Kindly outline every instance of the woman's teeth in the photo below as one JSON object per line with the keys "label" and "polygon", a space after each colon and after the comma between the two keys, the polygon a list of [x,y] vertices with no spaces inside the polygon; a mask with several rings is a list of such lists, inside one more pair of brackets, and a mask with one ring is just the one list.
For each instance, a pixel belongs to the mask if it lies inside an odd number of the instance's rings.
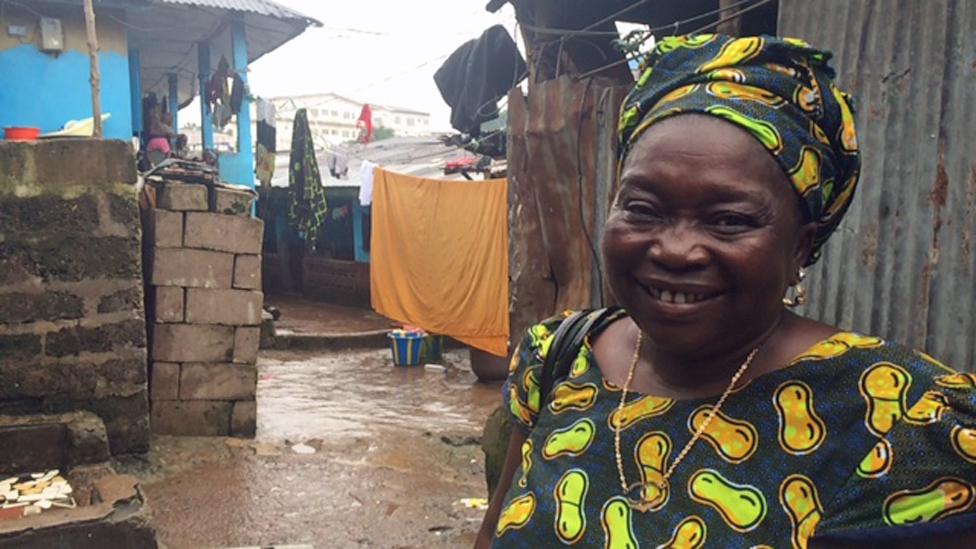
{"label": "woman's teeth", "polygon": [[673,292],[666,290],[660,290],[650,287],[648,289],[651,296],[664,302],[678,304],[689,304],[699,302],[704,300],[708,297],[706,294],[698,293]]}

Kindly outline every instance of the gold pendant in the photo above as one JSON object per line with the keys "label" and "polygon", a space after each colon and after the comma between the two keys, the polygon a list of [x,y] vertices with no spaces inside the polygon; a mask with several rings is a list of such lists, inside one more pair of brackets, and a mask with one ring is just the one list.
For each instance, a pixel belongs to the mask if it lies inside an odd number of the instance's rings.
{"label": "gold pendant", "polygon": [[641,512],[657,511],[664,507],[669,498],[669,485],[668,481],[658,482],[653,481],[647,484],[637,483],[632,484],[628,489],[628,493],[633,493],[636,489],[640,495],[640,501],[631,501],[631,507]]}

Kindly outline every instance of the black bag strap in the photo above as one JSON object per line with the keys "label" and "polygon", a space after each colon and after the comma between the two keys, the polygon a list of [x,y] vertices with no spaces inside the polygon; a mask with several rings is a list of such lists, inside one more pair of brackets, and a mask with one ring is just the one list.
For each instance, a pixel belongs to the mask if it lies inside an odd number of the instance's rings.
{"label": "black bag strap", "polygon": [[540,400],[542,407],[547,403],[554,384],[557,380],[565,378],[569,373],[571,366],[587,336],[592,330],[602,328],[617,311],[614,307],[591,311],[577,311],[563,321],[559,326],[553,336],[553,340],[543,363],[540,382]]}

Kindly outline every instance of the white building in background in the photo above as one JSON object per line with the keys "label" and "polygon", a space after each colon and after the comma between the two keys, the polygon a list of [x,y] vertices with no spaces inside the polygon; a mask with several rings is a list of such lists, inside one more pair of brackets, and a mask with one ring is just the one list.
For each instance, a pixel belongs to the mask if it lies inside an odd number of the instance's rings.
{"label": "white building in background", "polygon": [[[290,149],[294,117],[297,110],[303,108],[307,110],[311,131],[317,142],[339,143],[357,139],[359,134],[356,123],[360,115],[364,102],[351,99],[332,93],[270,98],[276,108],[277,149],[281,151]],[[374,130],[381,127],[391,129],[396,136],[422,136],[430,134],[430,113],[370,103],[373,119]]]}

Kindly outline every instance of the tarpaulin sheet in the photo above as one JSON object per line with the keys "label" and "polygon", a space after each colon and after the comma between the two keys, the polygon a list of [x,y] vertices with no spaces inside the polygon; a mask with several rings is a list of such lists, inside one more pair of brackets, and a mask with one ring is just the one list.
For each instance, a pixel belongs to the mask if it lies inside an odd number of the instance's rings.
{"label": "tarpaulin sheet", "polygon": [[509,320],[507,181],[503,179],[470,182],[424,179],[393,173],[377,168],[374,177],[370,271],[372,306],[379,313],[396,321],[420,327],[431,333],[447,335],[473,347],[498,356],[505,356],[508,350]]}

